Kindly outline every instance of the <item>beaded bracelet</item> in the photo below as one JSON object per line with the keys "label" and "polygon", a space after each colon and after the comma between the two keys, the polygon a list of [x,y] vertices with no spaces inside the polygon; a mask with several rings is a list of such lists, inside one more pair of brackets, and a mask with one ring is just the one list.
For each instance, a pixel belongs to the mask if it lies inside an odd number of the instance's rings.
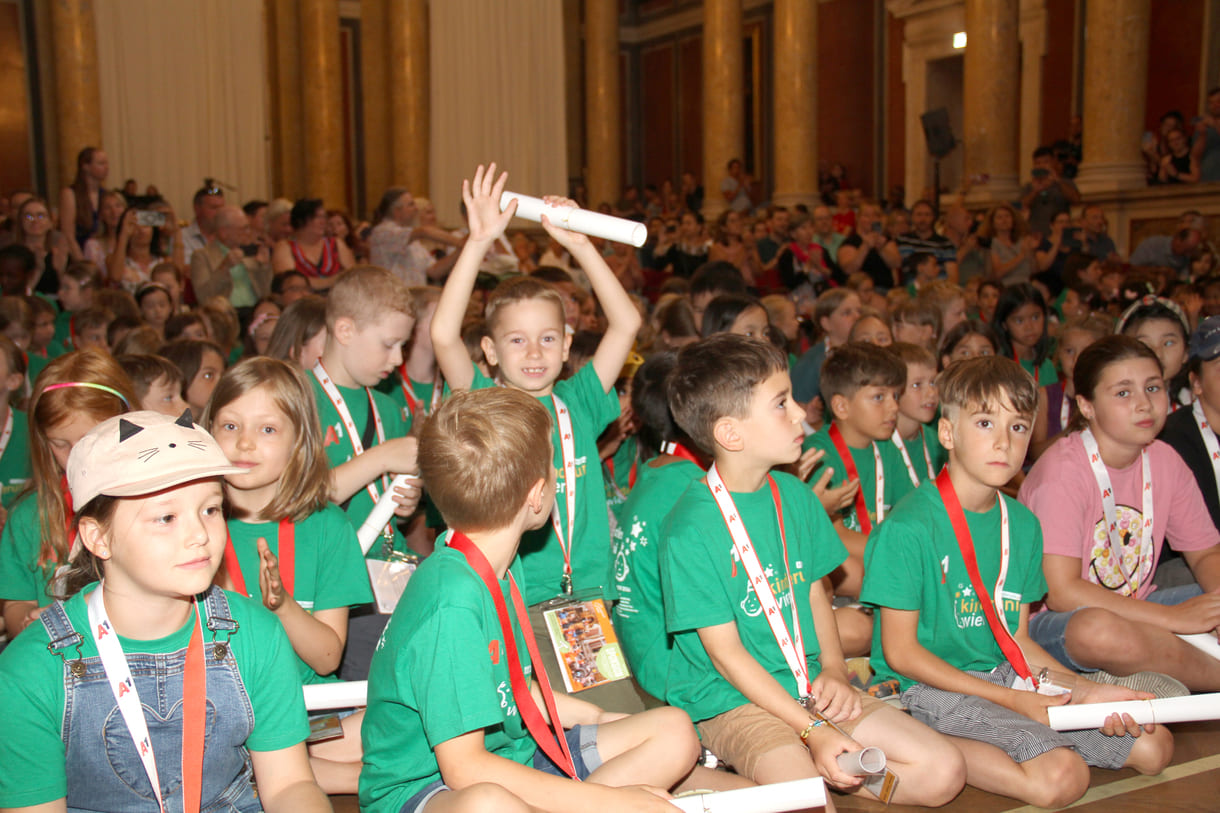
{"label": "beaded bracelet", "polygon": [[807,739],[815,727],[816,728],[826,725],[826,720],[821,718],[819,719],[811,719],[809,724],[805,728],[799,735],[803,743],[807,743]]}

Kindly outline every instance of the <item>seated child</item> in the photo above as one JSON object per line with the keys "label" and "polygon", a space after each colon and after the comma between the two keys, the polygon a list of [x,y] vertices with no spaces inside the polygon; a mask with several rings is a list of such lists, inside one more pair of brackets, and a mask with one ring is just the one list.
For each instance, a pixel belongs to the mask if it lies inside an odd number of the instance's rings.
{"label": "seated child", "polygon": [[295,363],[309,372],[320,359],[324,350],[327,336],[326,327],[326,300],[317,295],[308,295],[287,306],[276,323],[265,353],[270,357]]}
{"label": "seated child", "polygon": [[835,763],[838,754],[871,745],[881,746],[900,780],[893,801],[903,804],[942,805],[958,794],[965,777],[960,756],[948,741],[886,704],[851,687],[823,577],[835,570],[846,557],[820,502],[802,480],[771,469],[795,462],[801,454],[801,408],[792,400],[786,360],[774,345],[731,335],[718,335],[682,349],[669,384],[670,407],[677,425],[715,460],[706,477],[694,480],[672,510],[661,534],[660,564],[667,630],[675,637],[665,698],[696,720],[705,746],[760,785],[820,775],[838,789],[859,791],[862,780],[846,773]]}
{"label": "seated child", "polygon": [[16,408],[16,403],[24,398],[26,378],[24,356],[10,339],[0,336],[0,489],[0,504],[6,510],[10,508],[29,480],[31,475],[29,428],[26,413]]}
{"label": "seated child", "polygon": [[57,315],[54,339],[66,349],[71,349],[72,332],[70,326],[73,316],[78,312],[93,306],[95,292],[103,287],[103,278],[101,270],[91,261],[77,261],[69,264],[60,278],[60,287],[57,295],[60,311]]}
{"label": "seated child", "polygon": [[834,487],[846,482],[858,482],[859,486],[845,506],[831,514],[834,526],[850,557],[849,565],[835,577],[835,591],[837,595],[855,596],[859,593],[865,543],[874,525],[883,521],[889,508],[913,488],[900,453],[890,440],[897,426],[898,398],[906,383],[906,366],[897,356],[885,349],[862,343],[850,343],[839,348],[827,359],[821,374],[822,397],[828,404],[833,417],[827,426],[804,441],[804,449],[817,448],[826,453],[822,464],[835,469],[828,485]]}
{"label": "seated child", "polygon": [[1188,354],[1189,322],[1179,306],[1170,300],[1160,297],[1147,296],[1128,307],[1116,323],[1115,332],[1135,337],[1152,349],[1160,361],[1169,397],[1169,408],[1171,413],[1176,412],[1181,406],[1191,404],[1191,395],[1185,364]]}
{"label": "seated child", "polygon": [[[256,357],[242,361],[223,375],[202,419],[225,454],[242,471],[228,474],[224,482],[230,543],[225,552],[225,567],[217,575],[217,584],[260,601],[283,625],[296,658],[300,680],[306,684],[335,681],[347,637],[349,608],[373,601],[369,577],[355,532],[341,509],[329,502],[329,467],[322,445],[318,419],[305,372],[283,361]],[[362,711],[342,718],[343,737],[309,746],[314,776],[328,793],[356,793],[360,766],[360,728]]]}
{"label": "seated child", "polygon": [[961,287],[943,280],[938,280],[930,283],[920,290],[917,298],[934,306],[940,314],[940,337],[944,335],[967,319],[967,309],[966,300]]}
{"label": "seated child", "polygon": [[988,323],[975,319],[967,319],[945,333],[941,340],[940,351],[940,369],[944,370],[953,362],[968,358],[983,356],[996,355],[998,346],[998,339]]}
{"label": "seated child", "polygon": [[704,311],[701,328],[702,337],[724,332],[754,337],[769,342],[769,317],[761,302],[753,296],[742,294],[723,294],[710,301]]}
{"label": "seated child", "polygon": [[946,460],[945,450],[940,444],[933,424],[940,409],[936,381],[937,369],[934,355],[923,346],[899,342],[891,346],[889,350],[904,362],[907,370],[906,384],[898,400],[899,408],[896,427],[891,439],[901,455],[913,487],[918,487],[922,481],[935,478]]}
{"label": "seated child", "polygon": [[704,311],[712,300],[725,294],[748,294],[748,290],[740,269],[725,260],[715,262],[706,262],[699,266],[691,276],[688,297],[695,316],[696,324],[701,326]]}
{"label": "seated child", "polygon": [[[1142,730],[1127,716],[1110,715],[1101,731],[1056,732],[1048,726],[1047,706],[1132,699],[1149,695],[1080,678],[1073,682],[1070,697],[1033,691],[1042,669],[1064,670],[1028,633],[1029,605],[1044,595],[1039,522],[1028,509],[998,491],[1022,466],[1038,395],[1033,380],[1009,359],[991,357],[956,362],[941,377],[940,441],[949,451],[948,466],[905,498],[869,539],[862,601],[880,607],[872,663],[880,678],[897,678],[904,692],[901,698],[915,718],[950,736],[965,757],[971,784],[989,792],[1014,797],[1041,807],[1058,808],[1077,800],[1089,786],[1089,765],[1112,768],[1131,767],[1143,773],[1157,774],[1172,756],[1172,738],[1165,728]],[[992,611],[993,585],[1001,612]]]}
{"label": "seated child", "polygon": [[[1220,661],[1180,639],[1175,633],[1202,633],[1220,629],[1220,534],[1211,521],[1194,475],[1170,446],[1155,439],[1165,424],[1169,401],[1159,361],[1151,349],[1131,336],[1113,335],[1091,344],[1077,359],[1073,373],[1079,411],[1069,432],[1041,456],[1022,486],[1019,497],[1038,517],[1043,528],[1048,611],[1031,618],[1030,636],[1063,663],[1078,671],[1097,671],[1100,679],[1131,675],[1152,666],[1196,691],[1220,691]],[[1153,578],[1165,541],[1182,554],[1197,584],[1157,590]],[[1159,681],[1165,694],[1182,688]]]}
{"label": "seated child", "polygon": [[416,309],[416,320],[406,357],[394,376],[389,387],[382,387],[403,410],[404,417],[409,425],[434,411],[441,399],[444,388],[444,382],[432,347],[431,326],[441,292],[440,288],[433,286],[417,286],[409,290]]}
{"label": "seated child", "polygon": [[107,329],[115,317],[111,311],[101,306],[90,306],[74,313],[69,323],[71,348],[76,349],[93,348],[109,353],[109,346]]}
{"label": "seated child", "polygon": [[[555,417],[554,460],[561,482],[553,523],[526,532],[519,554],[525,578],[526,599],[540,634],[546,629],[539,604],[577,592],[595,591],[600,598],[613,599],[609,518],[597,445],[598,436],[619,414],[621,404],[614,389],[642,321],[632,301],[589,239],[543,220],[543,225],[585,271],[609,321],[593,356],[572,378],[559,380],[572,340],[565,332],[563,302],[552,285],[530,277],[511,278],[497,286],[487,304],[482,349],[504,385],[527,392],[542,402]],[[473,180],[462,183],[471,234],[444,288],[432,324],[433,347],[446,381],[454,390],[492,387],[494,382],[477,372],[461,339],[461,327],[481,259],[508,224],[516,207],[500,212],[499,200],[507,178],[480,166]],[[590,690],[598,702],[619,712],[643,708],[625,681],[615,681]],[[598,696],[602,691],[619,691],[623,696],[612,698]],[[547,655],[548,666],[556,669],[553,679],[559,682],[558,665]]]}
{"label": "seated child", "polygon": [[130,378],[138,396],[140,409],[157,412],[176,418],[188,407],[186,401],[182,398],[183,376],[181,369],[168,359],[158,355],[133,354],[116,356],[116,360]]}
{"label": "seated child", "polygon": [[822,338],[802,356],[792,368],[793,393],[798,402],[806,405],[806,420],[812,425],[821,426],[825,406],[820,395],[820,376],[822,367],[830,350],[848,342],[852,327],[861,315],[861,298],[851,288],[832,288],[822,293],[814,304],[812,320]]}
{"label": "seated child", "polygon": [[780,294],[772,294],[762,298],[761,302],[767,312],[769,321],[774,328],[783,337],[783,341],[789,355],[789,367],[793,366],[798,360],[798,356],[794,352],[799,346],[799,340],[801,325],[795,302],[788,296]]}
{"label": "seated child", "polygon": [[[331,466],[331,499],[342,506],[354,527],[359,527],[372,510],[391,475],[416,472],[416,439],[406,436],[409,427],[390,397],[371,389],[389,377],[403,363],[403,350],[414,326],[414,305],[407,286],[389,271],[372,266],[360,266],[340,275],[326,299],[326,344],[320,360],[311,368],[311,381],[323,433],[323,446]],[[381,543],[374,543],[366,557],[387,561],[395,552],[406,553],[406,545],[395,521],[386,525]],[[405,517],[413,513],[421,494],[417,485],[396,488],[396,516]]]}
{"label": "seated child", "polygon": [[210,586],[226,546],[220,477],[237,472],[211,437],[184,414],[179,420],[142,410],[108,419],[83,435],[67,459],[67,481],[78,512],[71,526],[83,545],[66,574],[67,599],[54,603],[0,655],[0,758],[0,808],[9,809],[123,811],[156,809],[203,810],[330,811],[329,801],[313,780],[303,741],[309,733],[301,691],[284,632],[267,611],[246,599]]}
{"label": "seated child", "polygon": [[204,340],[177,339],[161,348],[158,354],[176,365],[180,369],[182,383],[181,394],[194,415],[202,416],[208,401],[226,366],[225,357],[221,348],[213,342]]}
{"label": "seated child", "polygon": [[64,353],[65,349],[54,337],[56,326],[57,311],[54,304],[40,296],[30,296],[25,299],[31,309],[32,320],[29,345],[26,350],[29,361],[29,380],[33,381],[50,360]]}
{"label": "seated child", "polygon": [[452,534],[414,573],[373,657],[363,736],[364,767],[360,779],[360,808],[369,813],[438,813],[442,811],[616,810],[666,810],[666,791],[692,770],[700,748],[686,715],[668,707],[625,718],[550,689],[525,612],[514,563],[523,532],[549,525],[557,478],[549,442],[552,430],[549,412],[534,396],[507,386],[454,394],[423,425],[419,447],[421,473]]}
{"label": "seated child", "polygon": [[880,347],[889,347],[894,341],[888,314],[869,307],[861,307],[858,318],[852,327],[848,335],[848,342],[861,342],[870,344]]}
{"label": "seated child", "polygon": [[892,311],[892,332],[895,341],[915,344],[926,348],[931,352],[937,348],[941,332],[940,309],[929,300],[916,298],[900,304]]}
{"label": "seated child", "polygon": [[107,353],[92,349],[69,353],[52,361],[37,380],[29,405],[28,416],[32,487],[15,502],[0,537],[0,599],[10,640],[40,615],[42,609],[58,598],[66,598],[60,568],[67,565],[75,537],[73,508],[64,474],[69,452],[85,433],[104,420],[128,411],[138,401],[128,377]]}
{"label": "seated child", "polygon": [[1075,409],[1075,391],[1071,380],[1076,360],[1084,349],[1094,342],[1113,333],[1110,318],[1098,315],[1069,318],[1060,330],[1057,342],[1056,357],[1059,367],[1059,380],[1046,388],[1047,398],[1047,408],[1045,418],[1047,425],[1047,439],[1040,448],[1033,448],[1035,458],[1066,432]]}
{"label": "seated child", "polygon": [[1167,418],[1160,439],[1172,446],[1182,458],[1195,477],[1214,525],[1220,530],[1220,479],[1217,474],[1215,453],[1220,449],[1213,426],[1220,426],[1220,360],[1220,316],[1212,316],[1201,320],[1191,337],[1187,367],[1190,384],[1194,397],[1192,408],[1179,410]]}

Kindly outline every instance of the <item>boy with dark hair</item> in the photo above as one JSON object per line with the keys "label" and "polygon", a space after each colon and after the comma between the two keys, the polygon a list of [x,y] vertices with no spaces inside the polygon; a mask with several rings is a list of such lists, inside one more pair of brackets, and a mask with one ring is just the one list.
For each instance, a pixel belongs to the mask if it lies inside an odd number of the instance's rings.
{"label": "boy with dark hair", "polygon": [[709,303],[718,296],[730,294],[745,295],[749,293],[744,279],[739,269],[730,263],[722,261],[704,263],[691,276],[688,294],[696,317],[696,324],[701,324],[703,313]]}
{"label": "boy with dark hair", "polygon": [[136,393],[140,400],[139,408],[168,415],[177,418],[188,406],[181,394],[184,382],[182,370],[174,363],[160,355],[128,354],[116,356],[116,360],[131,379]]}
{"label": "boy with dark hair", "polygon": [[765,784],[820,775],[841,790],[859,790],[862,780],[844,772],[836,763],[837,755],[870,745],[884,746],[890,766],[901,780],[892,800],[904,804],[942,805],[957,793],[965,779],[960,755],[942,738],[878,700],[851,687],[824,578],[847,557],[817,499],[800,479],[771,469],[795,462],[801,454],[801,409],[792,399],[785,357],[774,345],[731,334],[720,334],[682,349],[669,384],[670,406],[678,426],[716,460],[705,477],[693,482],[671,512],[662,535],[661,570],[667,629],[675,637],[665,698],[695,718],[706,746],[752,780]]}
{"label": "boy with dark hair", "polygon": [[[940,441],[949,451],[948,467],[903,500],[869,540],[863,601],[879,607],[872,662],[879,679],[897,678],[903,691],[902,700],[915,718],[950,736],[965,757],[972,784],[989,792],[1011,796],[1041,807],[1058,808],[1077,800],[1089,786],[1089,765],[1157,774],[1171,758],[1173,739],[1166,729],[1141,728],[1128,716],[1110,715],[1101,731],[1057,732],[1048,726],[1047,706],[1134,699],[1152,696],[1074,676],[1028,636],[1029,607],[1046,593],[1039,521],[1026,507],[998,491],[1022,468],[1039,397],[1033,379],[1010,359],[994,356],[957,361],[941,377]],[[1048,684],[1046,669],[1065,682],[1072,681],[1070,693]]]}
{"label": "boy with dark hair", "polygon": [[946,453],[939,443],[933,423],[936,419],[939,407],[938,389],[936,384],[937,366],[935,355],[924,346],[896,341],[888,349],[902,360],[907,370],[906,383],[898,399],[899,409],[896,427],[891,440],[901,455],[913,487],[917,487],[922,482],[935,477],[945,462]]}
{"label": "boy with dark hair", "polygon": [[433,500],[453,533],[415,572],[379,644],[371,665],[368,706],[362,730],[364,766],[360,778],[360,809],[373,813],[441,813],[449,811],[669,810],[666,791],[691,771],[700,749],[687,717],[676,709],[658,709],[630,717],[608,713],[589,703],[552,691],[538,660],[538,650],[511,567],[524,531],[549,525],[556,481],[550,446],[551,417],[539,401],[516,388],[491,388],[452,395],[425,423],[420,438],[419,463]]}
{"label": "boy with dark hair", "polygon": [[822,464],[835,470],[828,485],[833,488],[846,481],[858,481],[859,487],[850,503],[831,515],[834,525],[851,558],[835,585],[836,594],[858,596],[866,540],[873,527],[884,519],[888,510],[912,488],[902,457],[890,440],[897,425],[899,397],[906,383],[906,365],[887,349],[855,341],[840,347],[827,358],[821,372],[821,394],[832,415],[832,421],[804,441],[804,449],[817,448],[826,452]]}

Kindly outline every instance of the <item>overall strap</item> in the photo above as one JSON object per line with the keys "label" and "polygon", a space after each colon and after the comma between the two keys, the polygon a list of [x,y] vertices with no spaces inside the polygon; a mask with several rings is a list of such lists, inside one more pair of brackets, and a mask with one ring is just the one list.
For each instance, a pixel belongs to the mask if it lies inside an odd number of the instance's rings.
{"label": "overall strap", "polygon": [[227,632],[231,634],[239,630],[239,624],[232,619],[230,605],[224,590],[213,585],[209,587],[203,597],[203,604],[205,609],[207,629],[214,633],[219,632]]}
{"label": "overall strap", "polygon": [[47,648],[52,654],[59,654],[63,650],[73,647],[78,648],[83,641],[83,636],[75,630],[61,602],[57,601],[52,604],[38,617],[48,635],[49,641]]}

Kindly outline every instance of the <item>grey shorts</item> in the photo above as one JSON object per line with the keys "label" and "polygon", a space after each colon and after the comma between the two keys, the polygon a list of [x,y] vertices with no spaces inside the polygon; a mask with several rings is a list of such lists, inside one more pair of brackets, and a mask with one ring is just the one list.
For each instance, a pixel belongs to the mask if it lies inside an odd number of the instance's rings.
{"label": "grey shorts", "polygon": [[[602,765],[603,761],[597,748],[597,725],[577,725],[564,733],[571,753],[578,778],[583,781]],[[439,779],[430,783],[415,794],[400,808],[400,813],[422,813],[428,802],[442,791],[452,790]],[[562,777],[567,775],[539,748],[535,754],[532,767],[542,772]]]}
{"label": "grey shorts", "polygon": [[[1136,739],[1130,736],[1110,737],[1097,730],[1060,732],[1000,705],[975,696],[940,690],[923,684],[916,684],[903,693],[901,698],[913,717],[945,735],[981,741],[1000,748],[1016,762],[1022,763],[1059,747],[1072,748],[1088,765],[1117,770],[1125,764]],[[1017,674],[1006,662],[991,672],[965,671],[970,675],[996,685],[1011,686]]]}
{"label": "grey shorts", "polygon": [[[1031,616],[1029,620],[1029,636],[1059,662],[1078,672],[1089,672],[1096,671],[1096,667],[1087,667],[1079,664],[1072,659],[1066,649],[1066,633],[1069,622],[1074,614],[1080,609],[1064,612],[1044,611]],[[1146,601],[1169,606],[1178,605],[1203,593],[1198,583],[1156,590],[1147,596]]]}

